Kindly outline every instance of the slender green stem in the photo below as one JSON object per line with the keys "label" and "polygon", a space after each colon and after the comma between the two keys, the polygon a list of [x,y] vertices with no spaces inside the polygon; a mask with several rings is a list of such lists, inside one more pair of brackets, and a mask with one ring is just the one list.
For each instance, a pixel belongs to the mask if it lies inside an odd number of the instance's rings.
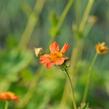
{"label": "slender green stem", "polygon": [[30,16],[29,17],[27,24],[23,33],[19,44],[19,48],[22,48],[20,49],[24,48],[24,50],[27,46],[31,37],[32,33],[34,30],[34,29],[38,22],[40,13],[41,13],[43,8],[45,4],[45,1],[47,0],[36,0],[35,6]]}
{"label": "slender green stem", "polygon": [[4,109],[8,109],[8,106],[9,104],[7,100],[5,103]]}
{"label": "slender green stem", "polygon": [[85,102],[87,97],[89,86],[91,78],[92,71],[91,73],[92,67],[93,67],[95,62],[97,58],[97,53],[96,53],[92,61],[90,66],[89,67],[88,71],[88,75],[86,83],[86,85],[83,96],[83,102]]}
{"label": "slender green stem", "polygon": [[75,0],[69,0],[67,4],[60,17],[59,20],[58,24],[57,24],[55,32],[53,36],[55,37],[57,33],[60,29],[69,11],[74,1]]}
{"label": "slender green stem", "polygon": [[72,81],[68,72],[66,68],[64,68],[64,70],[67,76],[71,87],[72,93],[72,100],[74,109],[77,109],[75,98],[74,93]]}
{"label": "slender green stem", "polygon": [[60,18],[59,22],[57,26],[57,30],[58,28],[59,30],[62,25],[65,18],[68,13],[70,8],[71,8],[72,5],[74,0],[69,0],[69,1],[64,10]]}
{"label": "slender green stem", "polygon": [[81,33],[84,29],[87,22],[87,20],[89,16],[90,11],[92,8],[93,4],[95,0],[89,0],[89,1],[86,8],[84,13],[80,24],[79,30]]}
{"label": "slender green stem", "polygon": [[80,21],[81,15],[81,7],[80,6],[82,1],[80,0],[76,0],[75,3],[74,7],[75,11],[75,16],[76,20],[75,18],[76,22],[75,20],[77,27],[78,27],[81,20]]}

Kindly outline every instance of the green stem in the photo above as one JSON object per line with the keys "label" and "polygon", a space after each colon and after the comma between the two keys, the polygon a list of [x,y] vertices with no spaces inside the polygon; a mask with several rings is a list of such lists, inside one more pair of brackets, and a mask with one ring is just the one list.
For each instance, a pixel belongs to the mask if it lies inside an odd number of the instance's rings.
{"label": "green stem", "polygon": [[26,48],[28,44],[30,39],[35,27],[38,23],[40,13],[41,13],[43,8],[45,4],[45,1],[47,0],[36,0],[35,6],[33,10],[33,11],[29,17],[27,24],[23,33],[21,37],[21,39],[19,45],[20,50],[21,49],[25,49]]}
{"label": "green stem", "polygon": [[86,8],[81,21],[79,29],[80,32],[84,32],[83,31],[87,22],[87,20],[89,16],[90,11],[92,8],[93,4],[95,0],[89,0],[89,1]]}
{"label": "green stem", "polygon": [[81,13],[81,7],[80,6],[82,1],[80,0],[76,0],[75,3],[74,10],[75,8],[75,16],[76,20],[75,18],[76,21],[75,21],[77,25],[77,28],[79,26],[81,15],[80,17]]}
{"label": "green stem", "polygon": [[74,1],[75,0],[69,0],[64,10],[63,11],[63,12],[60,17],[59,20],[59,21],[56,27],[55,34],[53,36],[55,37],[57,33],[60,29],[69,11]]}
{"label": "green stem", "polygon": [[75,98],[74,94],[72,81],[68,72],[66,68],[64,68],[64,70],[67,76],[71,87],[72,93],[72,100],[74,109],[77,109]]}
{"label": "green stem", "polygon": [[7,100],[5,103],[4,109],[8,109],[8,106],[9,104]]}
{"label": "green stem", "polygon": [[83,96],[83,102],[85,102],[87,97],[89,86],[91,78],[92,71],[91,73],[92,67],[93,67],[98,55],[96,54],[98,53],[96,53],[92,61],[90,66],[89,67],[88,71],[88,75],[86,83],[86,85]]}

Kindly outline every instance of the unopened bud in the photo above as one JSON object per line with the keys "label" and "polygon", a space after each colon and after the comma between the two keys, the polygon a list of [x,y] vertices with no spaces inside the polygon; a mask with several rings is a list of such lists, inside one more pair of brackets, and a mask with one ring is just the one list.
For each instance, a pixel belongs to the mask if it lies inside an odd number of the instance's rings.
{"label": "unopened bud", "polygon": [[42,48],[35,48],[35,54],[37,57],[41,55],[43,50]]}

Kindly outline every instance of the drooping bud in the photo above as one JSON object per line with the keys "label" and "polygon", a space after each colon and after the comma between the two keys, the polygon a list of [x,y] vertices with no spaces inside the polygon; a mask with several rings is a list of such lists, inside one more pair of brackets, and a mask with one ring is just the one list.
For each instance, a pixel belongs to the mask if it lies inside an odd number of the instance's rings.
{"label": "drooping bud", "polygon": [[37,57],[41,55],[43,50],[42,48],[35,48],[35,54]]}

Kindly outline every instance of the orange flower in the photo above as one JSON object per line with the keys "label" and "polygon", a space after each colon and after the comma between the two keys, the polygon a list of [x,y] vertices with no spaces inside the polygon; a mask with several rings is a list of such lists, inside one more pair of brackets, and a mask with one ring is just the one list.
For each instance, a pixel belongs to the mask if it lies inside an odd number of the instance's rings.
{"label": "orange flower", "polygon": [[54,65],[62,65],[65,61],[66,60],[69,58],[65,57],[64,58],[64,53],[68,50],[69,46],[68,44],[64,44],[63,48],[60,50],[59,46],[57,42],[53,42],[50,46],[49,48],[50,50],[50,54],[45,54],[41,56],[40,57],[40,63],[43,64],[48,68],[52,67]]}
{"label": "orange flower", "polygon": [[10,92],[3,92],[1,93],[0,94],[0,100],[5,100],[14,101],[18,101],[18,98],[14,93]]}
{"label": "orange flower", "polygon": [[109,48],[107,47],[105,42],[100,43],[96,44],[96,52],[99,54],[104,54],[108,52],[109,50]]}

